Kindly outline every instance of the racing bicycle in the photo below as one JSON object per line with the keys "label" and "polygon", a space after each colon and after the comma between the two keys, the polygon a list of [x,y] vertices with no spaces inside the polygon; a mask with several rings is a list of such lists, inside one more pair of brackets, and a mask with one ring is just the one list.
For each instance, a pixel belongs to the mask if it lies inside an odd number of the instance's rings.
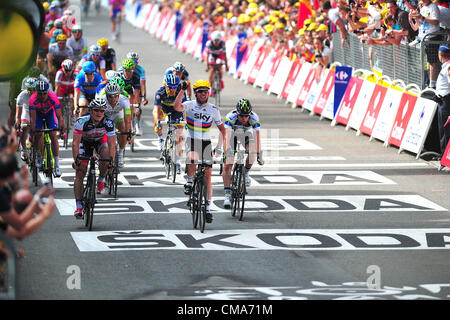
{"label": "racing bicycle", "polygon": [[77,155],[77,163],[81,160],[89,160],[88,174],[85,187],[83,193],[82,201],[83,209],[83,220],[85,220],[85,225],[90,232],[92,230],[92,226],[94,214],[94,209],[96,201],[97,183],[96,170],[96,166],[99,161],[106,161],[112,163],[112,158],[98,158],[96,155],[88,157]]}
{"label": "racing bicycle", "polygon": [[71,118],[72,113],[71,112],[71,107],[73,103],[73,97],[70,97],[67,96],[63,97],[58,97],[58,98],[61,102],[62,110],[65,124],[66,124],[64,132],[62,137],[63,141],[63,145],[67,150],[69,146],[68,138],[69,139],[70,130]]}
{"label": "racing bicycle", "polygon": [[176,172],[176,166],[177,152],[176,141],[177,141],[175,133],[176,127],[178,125],[184,125],[187,123],[184,121],[171,121],[171,112],[167,116],[168,120],[158,122],[158,125],[164,123],[168,125],[168,129],[161,154],[161,160],[165,168],[166,176],[167,179],[170,179],[170,175],[172,174],[172,182],[175,183],[177,173]]}
{"label": "racing bicycle", "polygon": [[[33,133],[39,133],[44,132],[44,152],[42,156],[41,171],[44,173],[45,177],[49,179],[51,187],[53,184],[53,178],[55,174],[55,167],[54,158],[51,146],[51,139],[49,133],[53,131],[59,131],[61,128],[48,129],[44,119],[43,124],[43,129],[35,129]],[[36,159],[36,150],[34,150],[32,157],[34,162]],[[34,165],[36,171],[36,175],[35,184],[37,187],[37,167]],[[33,171],[33,181],[35,174]],[[33,139],[34,144],[36,139]]]}
{"label": "racing bicycle", "polygon": [[220,108],[220,94],[222,90],[222,87],[221,82],[222,84],[221,70],[223,65],[222,63],[219,63],[215,64],[211,64],[214,69],[214,81],[212,85],[213,95],[213,96],[215,100],[215,105]]}
{"label": "racing bicycle", "polygon": [[[116,153],[115,158],[110,171],[109,169],[107,176],[106,175],[106,180],[109,190],[109,195],[111,195],[115,198],[117,198],[118,180],[118,176],[120,172],[119,164],[118,161],[118,157],[120,150],[117,138],[116,140]],[[126,135],[131,136],[131,131],[129,132],[116,132],[116,135]]]}

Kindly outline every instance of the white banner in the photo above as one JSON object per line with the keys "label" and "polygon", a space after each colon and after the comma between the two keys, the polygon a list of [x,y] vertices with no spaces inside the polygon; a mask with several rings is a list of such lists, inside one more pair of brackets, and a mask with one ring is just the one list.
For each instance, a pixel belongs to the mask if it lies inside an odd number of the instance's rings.
{"label": "white banner", "polygon": [[266,80],[269,75],[271,69],[274,62],[274,57],[275,59],[276,54],[275,50],[272,49],[267,56],[266,56],[261,68],[256,78],[254,85],[254,87],[261,87],[263,90],[263,87],[266,82]]}
{"label": "white banner", "polygon": [[291,89],[287,98],[288,103],[289,102],[296,103],[296,101],[299,95],[303,85],[307,77],[312,66],[312,64],[308,62],[304,62],[306,63],[303,63],[296,79]]}
{"label": "white banner", "polygon": [[329,70],[330,69],[324,69],[321,73],[319,82],[317,83],[315,79],[314,78],[313,83],[306,97],[306,99],[302,106],[305,110],[313,111],[313,109],[316,104],[321,92],[324,85],[326,81]]}
{"label": "white banner", "polygon": [[283,56],[275,75],[269,88],[268,93],[274,93],[278,95],[280,95],[283,89],[293,63],[290,59],[285,56]]}
{"label": "white banner", "polygon": [[365,115],[373,92],[376,84],[375,82],[364,80],[362,87],[350,117],[349,122],[346,128],[347,131],[349,127],[359,131],[360,127]]}

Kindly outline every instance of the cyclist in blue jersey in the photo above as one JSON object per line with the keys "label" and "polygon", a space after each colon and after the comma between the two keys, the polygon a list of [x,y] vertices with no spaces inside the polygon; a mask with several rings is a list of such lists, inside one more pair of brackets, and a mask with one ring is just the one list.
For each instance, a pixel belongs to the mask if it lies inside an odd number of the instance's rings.
{"label": "cyclist in blue jersey", "polygon": [[[168,74],[165,78],[165,85],[156,90],[153,114],[155,131],[158,135],[160,146],[160,151],[162,151],[164,141],[162,135],[162,126],[159,121],[164,119],[168,113],[171,113],[171,121],[184,121],[184,113],[175,111],[174,108],[175,99],[178,93],[181,89],[179,85],[180,81],[176,75],[172,74]],[[177,156],[176,162],[177,174],[181,174],[181,166],[180,162],[183,150],[183,133],[184,125],[177,125],[175,130],[176,140]],[[182,102],[186,101],[186,97],[183,97]]]}
{"label": "cyclist in blue jersey", "polygon": [[78,72],[86,61],[91,61],[95,64],[96,72],[100,74],[104,80],[106,77],[106,62],[104,58],[101,54],[102,50],[100,46],[96,45],[92,45],[90,48],[90,52],[82,57],[79,64],[78,64],[77,68]]}
{"label": "cyclist in blue jersey", "polygon": [[74,87],[75,95],[74,100],[77,104],[76,113],[79,112],[79,116],[83,115],[87,112],[85,109],[88,105],[95,97],[97,87],[103,80],[100,74],[95,71],[95,64],[91,61],[86,61],[83,65],[81,73],[77,76],[75,80]]}

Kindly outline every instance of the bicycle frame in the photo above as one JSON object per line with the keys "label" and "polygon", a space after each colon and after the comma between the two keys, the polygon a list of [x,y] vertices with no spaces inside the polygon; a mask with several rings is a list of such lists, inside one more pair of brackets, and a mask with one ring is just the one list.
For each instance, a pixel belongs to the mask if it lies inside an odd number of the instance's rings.
{"label": "bicycle frame", "polygon": [[171,113],[166,116],[170,119],[159,123],[164,123],[168,125],[168,129],[164,143],[162,154],[162,160],[165,167],[166,173],[166,178],[170,180],[170,175],[172,172],[172,182],[175,183],[176,177],[176,171],[177,147],[177,139],[175,133],[176,125],[184,125],[187,123],[184,121],[171,121]]}

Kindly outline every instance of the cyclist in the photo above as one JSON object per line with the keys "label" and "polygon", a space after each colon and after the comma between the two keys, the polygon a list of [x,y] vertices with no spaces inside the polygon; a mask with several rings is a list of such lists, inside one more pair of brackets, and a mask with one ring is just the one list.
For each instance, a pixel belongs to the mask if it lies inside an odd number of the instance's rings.
{"label": "cyclist", "polygon": [[189,78],[189,74],[184,65],[180,62],[175,62],[173,66],[168,68],[165,73],[167,75],[168,73],[172,73],[176,75],[180,78],[180,81],[185,81],[188,85],[187,92],[186,90],[187,96],[187,100],[191,100],[191,98],[192,92]]}
{"label": "cyclist", "polygon": [[[61,67],[56,73],[55,82],[55,92],[58,97],[69,97],[74,98],[74,86],[75,80],[78,75],[78,71],[74,71],[74,65],[72,60],[67,59],[62,62]],[[74,101],[71,102],[70,109],[71,115],[73,115],[74,107]]]}
{"label": "cyclist", "polygon": [[72,35],[67,41],[67,45],[71,47],[73,51],[75,64],[76,64],[81,60],[83,56],[87,54],[88,49],[87,42],[83,35],[82,29],[80,25],[74,25],[72,28]]}
{"label": "cyclist", "polygon": [[[74,213],[75,218],[79,219],[82,218],[82,208],[83,182],[87,169],[88,160],[78,160],[78,155],[87,157],[93,155],[94,148],[101,158],[110,158],[114,159],[115,155],[115,137],[114,124],[112,120],[105,116],[106,106],[106,100],[101,98],[96,98],[90,102],[89,107],[90,112],[86,115],[77,119],[74,130],[72,153],[74,161],[73,166],[76,171],[74,186],[74,192],[76,203],[76,209]],[[99,168],[100,174],[97,183],[97,193],[102,194],[104,187],[104,180],[109,166],[107,162],[99,162]]]}
{"label": "cyclist", "polygon": [[[180,79],[175,75],[170,73],[165,76],[165,85],[161,87],[156,91],[153,113],[155,131],[158,135],[160,147],[160,151],[162,152],[164,140],[162,136],[162,131],[163,129],[160,121],[164,119],[168,113],[171,113],[171,121],[183,121],[184,117],[183,113],[174,110],[174,104],[178,93],[182,89],[179,87]],[[182,157],[183,149],[182,143],[183,141],[183,133],[184,125],[177,125],[175,130],[177,154],[176,164],[177,174],[181,174],[181,166],[180,162]],[[181,102],[187,101],[184,96]]]}
{"label": "cyclist", "polygon": [[50,36],[54,36],[56,31],[58,30],[61,31],[62,34],[66,35],[66,37],[70,37],[71,33],[70,29],[64,26],[64,23],[62,19],[58,19],[54,21],[53,29],[52,27],[49,32]]}
{"label": "cyclist", "polygon": [[[129,132],[131,127],[131,113],[129,99],[121,94],[121,89],[119,85],[115,82],[109,82],[105,88],[106,99],[103,97],[106,101],[107,108],[106,111],[106,116],[112,120],[117,130],[121,132]],[[124,155],[127,142],[127,136],[123,135],[119,135],[117,138],[119,142],[118,163],[119,167],[123,167],[124,163]]]}
{"label": "cyclist", "polygon": [[[31,130],[39,129],[43,129],[43,120],[45,119],[47,128],[52,129],[60,128],[62,131],[64,128],[64,123],[58,98],[55,93],[49,90],[49,85],[46,81],[39,80],[36,85],[36,91],[31,96],[29,101],[30,117],[30,122]],[[54,158],[55,172],[55,177],[60,177],[62,173],[59,167],[59,144],[56,135],[56,131],[50,132],[51,146]],[[33,142],[37,148],[36,167],[41,169],[42,162],[43,140],[43,134],[36,134],[36,139],[33,138]]]}
{"label": "cyclist", "polygon": [[259,165],[263,165],[260,136],[260,123],[258,115],[253,111],[249,100],[244,98],[239,100],[236,106],[236,109],[228,113],[225,118],[224,155],[225,160],[223,173],[224,191],[225,195],[224,206],[227,209],[231,208],[231,192],[230,187],[231,177],[231,173],[234,157],[234,153],[238,139],[248,152],[250,151],[245,163],[245,183],[248,188],[251,182],[248,173],[256,159]]}
{"label": "cyclist", "polygon": [[75,95],[74,102],[78,104],[75,113],[80,112],[79,115],[83,115],[87,112],[84,110],[88,105],[95,97],[97,87],[103,79],[95,70],[95,64],[91,61],[86,61],[83,65],[82,69],[83,71],[76,77],[74,87]]}
{"label": "cyclist", "polygon": [[57,14],[57,5],[53,3],[49,6],[49,9],[47,15],[46,13],[45,21],[46,25],[49,21],[54,21],[61,18],[60,15]]}
{"label": "cyclist", "polygon": [[101,48],[97,45],[92,45],[91,47],[90,45],[89,53],[83,56],[79,63],[76,70],[80,70],[85,62],[87,61],[91,61],[94,63],[96,72],[100,74],[104,80],[106,77],[106,64],[105,60],[101,55]]}
{"label": "cyclist", "polygon": [[101,56],[104,58],[105,62],[105,67],[106,71],[111,70],[116,70],[116,53],[114,49],[110,47],[109,48],[109,43],[107,39],[106,38],[102,38],[97,41],[97,45],[101,48]]}
{"label": "cyclist", "polygon": [[116,17],[118,17],[119,21],[119,23],[121,23],[122,17],[122,12],[125,4],[125,0],[109,0],[110,8],[111,28],[112,35],[112,39],[115,40],[116,38]]}
{"label": "cyclist", "polygon": [[[52,38],[49,33],[50,28],[47,24],[45,31],[43,32],[39,42],[38,53],[36,61],[36,64],[43,73],[44,70],[44,66],[46,57],[48,52],[51,39]],[[53,21],[50,22],[53,24]]]}
{"label": "cyclist", "polygon": [[[207,54],[206,59],[207,67],[206,71],[209,72],[209,82],[213,84],[215,74],[215,70],[214,65],[220,65],[225,64],[226,69],[228,72],[228,65],[226,51],[226,47],[225,43],[222,39],[222,35],[221,32],[216,30],[217,31],[212,32],[211,36],[211,40],[206,43]],[[223,72],[222,68],[219,68],[221,79],[223,78]],[[222,79],[221,84],[222,88],[225,86]],[[210,94],[213,95],[212,88]]]}
{"label": "cyclist", "polygon": [[[140,96],[142,104],[146,105],[148,104],[148,100],[146,98],[146,80],[145,71],[143,67],[139,65],[138,66],[139,54],[135,52],[128,52],[127,56],[127,59],[131,59],[135,64],[135,67],[133,73],[139,77],[141,89],[140,90]],[[136,111],[136,127],[135,129],[138,135],[142,135],[143,133],[141,125],[140,127],[140,122],[142,114],[142,110],[139,107]],[[122,65],[119,69],[121,72],[123,69]]]}
{"label": "cyclist", "polygon": [[103,94],[104,96],[104,89],[108,83],[116,77],[117,72],[113,70],[109,70],[105,72],[106,76],[106,79],[104,80],[97,86],[96,91],[96,96],[100,96],[100,93],[103,92],[102,96]]}
{"label": "cyclist", "polygon": [[[122,70],[118,74],[125,84],[124,90],[129,94],[132,114],[135,112],[136,116],[140,113],[139,109],[139,105],[136,111],[133,104],[140,104],[140,90],[141,88],[139,76],[134,72],[135,64],[133,60],[129,59],[123,59],[122,62]],[[140,122],[136,121],[136,135],[141,135],[142,131],[140,126]]]}
{"label": "cyclist", "polygon": [[[212,145],[209,131],[212,126],[213,121],[221,132],[215,154],[222,154],[223,136],[225,133],[225,128],[218,108],[212,104],[208,103],[210,84],[207,80],[197,80],[193,86],[194,94],[197,99],[181,103],[188,83],[182,82],[181,89],[176,98],[174,107],[175,111],[181,112],[185,112],[188,131],[188,136],[186,140],[187,174],[184,194],[190,194],[192,187],[192,182],[196,169],[197,164],[188,161],[200,159],[212,161]],[[210,205],[212,197],[211,175],[212,165],[208,165],[208,167],[205,171],[206,177],[206,184],[208,192],[208,200],[206,208],[206,222],[211,223],[213,219],[210,209]]]}
{"label": "cyclist", "polygon": [[48,63],[48,71],[50,80],[54,88],[54,83],[56,72],[59,68],[64,60],[68,59],[73,60],[74,57],[72,48],[67,46],[67,37],[63,34],[59,34],[56,38],[56,44],[54,43],[49,46],[49,51],[47,55]]}
{"label": "cyclist", "polygon": [[24,90],[18,95],[16,104],[16,127],[18,131],[20,138],[20,143],[22,147],[21,157],[24,162],[28,159],[26,144],[26,141],[28,137],[30,129],[29,128],[30,121],[29,106],[29,101],[32,94],[34,93],[37,81],[37,79],[30,77],[26,79],[24,84],[26,89]]}

